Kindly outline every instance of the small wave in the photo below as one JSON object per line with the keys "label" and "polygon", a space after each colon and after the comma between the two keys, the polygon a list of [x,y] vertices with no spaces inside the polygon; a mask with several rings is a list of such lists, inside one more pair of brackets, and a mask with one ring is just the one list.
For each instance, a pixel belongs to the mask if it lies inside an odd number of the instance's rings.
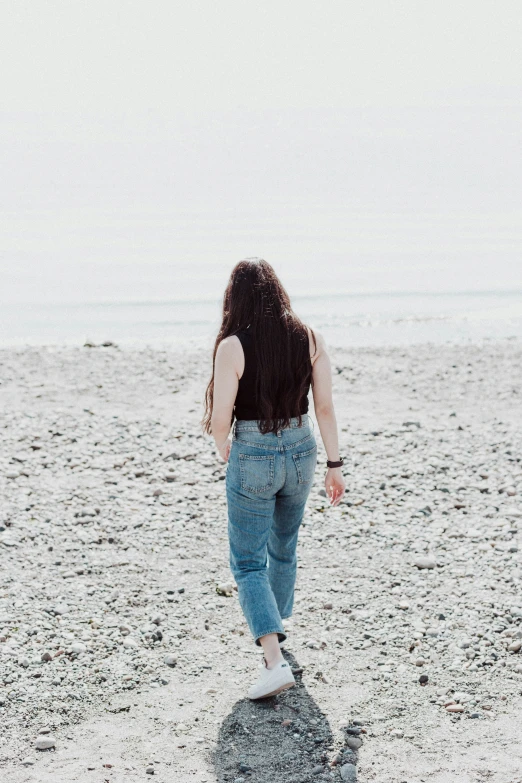
{"label": "small wave", "polygon": [[433,315],[427,316],[415,315],[410,316],[405,316],[391,319],[387,322],[395,323],[416,322],[445,321],[452,320],[456,318],[465,320],[467,316],[443,315]]}
{"label": "small wave", "polygon": [[428,316],[418,315],[411,315],[409,316],[403,316],[392,318],[350,318],[334,317],[324,321],[318,326],[339,327],[358,327],[367,328],[380,327],[392,324],[415,323],[423,323],[439,321],[467,320],[467,316],[433,315]]}

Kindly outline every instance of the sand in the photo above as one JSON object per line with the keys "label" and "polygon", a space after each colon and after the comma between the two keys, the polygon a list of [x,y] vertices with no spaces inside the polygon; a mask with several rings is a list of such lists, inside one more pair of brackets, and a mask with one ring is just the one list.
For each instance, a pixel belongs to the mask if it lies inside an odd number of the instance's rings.
{"label": "sand", "polygon": [[[378,783],[515,782],[522,780],[522,613],[520,549],[522,524],[521,343],[517,339],[479,344],[332,351],[335,394],[348,482],[346,500],[338,509],[327,508],[319,469],[300,536],[297,599],[285,654],[298,673],[298,687],[257,705],[244,699],[260,659],[241,613],[228,566],[223,466],[198,424],[208,368],[208,353],[104,347],[2,349],[0,353],[0,489],[2,500],[0,515],[0,770],[9,783],[60,781],[202,781],[261,781],[358,780]],[[52,748],[37,751],[37,736]]]}

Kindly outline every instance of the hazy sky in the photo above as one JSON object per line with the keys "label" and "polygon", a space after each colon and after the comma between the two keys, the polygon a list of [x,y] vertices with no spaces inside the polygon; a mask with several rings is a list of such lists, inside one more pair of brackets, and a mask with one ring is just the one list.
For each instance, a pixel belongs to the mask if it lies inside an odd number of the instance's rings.
{"label": "hazy sky", "polygon": [[16,1],[0,8],[0,229],[1,301],[174,298],[196,292],[211,295],[233,263],[243,256],[262,255],[271,260],[295,290],[427,290],[522,288],[522,57],[522,14],[518,2],[306,2],[218,3]]}

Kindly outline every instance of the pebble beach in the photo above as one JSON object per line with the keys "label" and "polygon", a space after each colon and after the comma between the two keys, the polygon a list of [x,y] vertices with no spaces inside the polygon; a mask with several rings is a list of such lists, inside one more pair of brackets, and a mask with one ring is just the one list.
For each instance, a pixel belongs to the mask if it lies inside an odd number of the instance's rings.
{"label": "pebble beach", "polygon": [[[354,781],[378,783],[520,783],[522,779],[522,341],[509,339],[476,343],[331,350],[335,395],[348,490],[339,508],[328,507],[319,466],[300,535],[296,601],[285,650],[296,674],[297,686],[275,698],[253,704],[244,697],[261,660],[241,613],[229,567],[224,482],[226,468],[201,430],[202,400],[210,365],[209,352],[97,345],[0,349],[0,776],[10,783],[137,781],[256,782]],[[318,436],[320,467],[326,459]]]}

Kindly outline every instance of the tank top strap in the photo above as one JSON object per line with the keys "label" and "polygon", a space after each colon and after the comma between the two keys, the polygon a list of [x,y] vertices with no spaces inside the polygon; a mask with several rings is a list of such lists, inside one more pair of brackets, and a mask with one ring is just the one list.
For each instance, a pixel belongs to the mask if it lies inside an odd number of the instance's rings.
{"label": "tank top strap", "polygon": [[241,330],[236,333],[236,335],[240,341],[243,346],[245,345],[245,342],[249,342],[251,338],[251,334],[246,330]]}

